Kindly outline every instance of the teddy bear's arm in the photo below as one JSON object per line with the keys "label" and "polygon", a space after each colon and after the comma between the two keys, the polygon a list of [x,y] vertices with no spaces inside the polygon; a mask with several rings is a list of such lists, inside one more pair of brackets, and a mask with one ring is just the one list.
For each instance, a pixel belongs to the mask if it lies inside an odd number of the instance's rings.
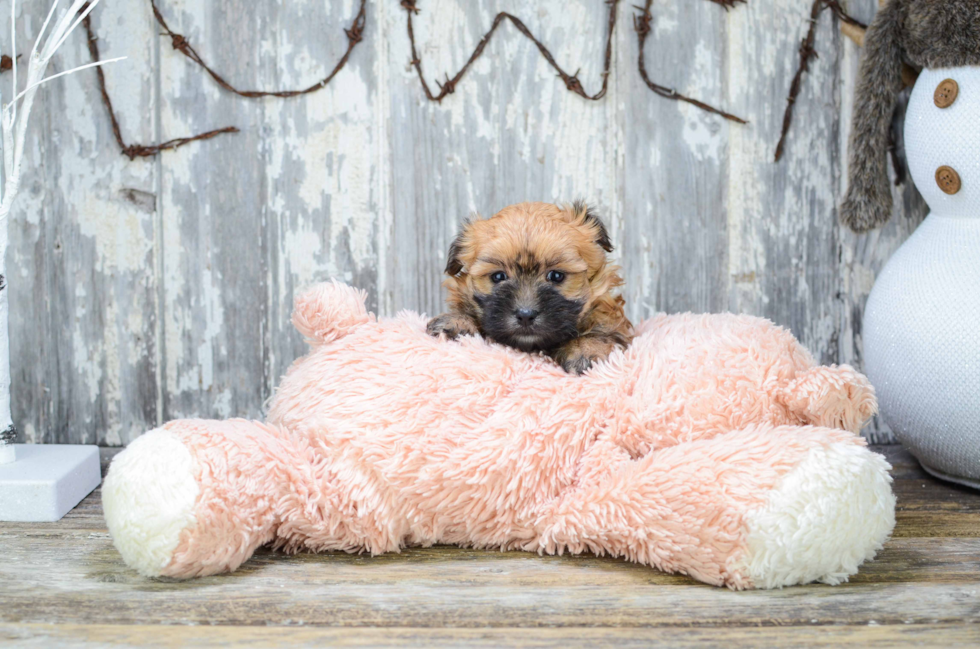
{"label": "teddy bear's arm", "polygon": [[770,588],[814,581],[838,583],[847,579],[862,561],[873,557],[893,528],[895,499],[891,492],[887,463],[848,432],[829,428],[788,426],[776,428],[757,426],[656,451],[638,460],[618,463],[616,468],[568,492],[538,523],[538,536],[524,545],[524,549],[552,554],[588,552],[622,557],[669,572],[684,573],[705,582],[735,588]]}

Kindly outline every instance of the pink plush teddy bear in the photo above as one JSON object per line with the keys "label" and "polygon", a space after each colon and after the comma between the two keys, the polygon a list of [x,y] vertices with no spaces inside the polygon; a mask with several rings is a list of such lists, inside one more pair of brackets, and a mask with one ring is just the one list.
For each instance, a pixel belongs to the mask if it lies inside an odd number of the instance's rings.
{"label": "pink plush teddy bear", "polygon": [[143,435],[115,458],[102,490],[106,520],[116,547],[129,565],[148,576],[192,577],[234,570],[268,542],[287,552],[337,550],[377,554],[417,545],[449,544],[533,551],[609,554],[731,588],[770,588],[819,580],[833,584],[844,580],[879,549],[894,527],[894,498],[887,463],[854,434],[877,407],[871,385],[850,367],[819,367],[790,333],[759,318],[730,315],[662,315],[640,324],[633,344],[581,377],[569,375],[546,357],[528,355],[470,336],[453,342],[426,335],[424,318],[411,312],[381,320],[366,311],[363,293],[336,282],[316,286],[297,299],[293,323],[312,345],[311,353],[293,363],[271,403],[268,422],[179,420]]}

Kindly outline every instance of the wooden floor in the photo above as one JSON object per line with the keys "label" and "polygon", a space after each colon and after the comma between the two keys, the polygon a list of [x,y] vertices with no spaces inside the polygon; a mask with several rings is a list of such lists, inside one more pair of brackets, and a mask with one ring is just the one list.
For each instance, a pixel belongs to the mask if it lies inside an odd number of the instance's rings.
{"label": "wooden floor", "polygon": [[892,463],[898,501],[897,528],[886,548],[849,583],[835,587],[817,585],[774,591],[731,592],[616,560],[588,556],[554,557],[448,548],[421,549],[379,557],[332,554],[287,557],[263,551],[234,574],[181,582],[143,579],[124,566],[104,526],[98,491],[60,522],[52,524],[0,523],[0,646],[171,646],[245,644],[257,646],[293,643],[318,646],[431,645],[500,646],[689,646],[980,646],[980,493],[929,478],[908,454],[894,446],[881,448]]}

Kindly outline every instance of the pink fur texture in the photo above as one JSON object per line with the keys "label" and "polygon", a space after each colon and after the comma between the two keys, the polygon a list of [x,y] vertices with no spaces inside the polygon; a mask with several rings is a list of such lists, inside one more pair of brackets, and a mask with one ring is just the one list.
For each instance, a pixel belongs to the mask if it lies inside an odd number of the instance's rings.
{"label": "pink fur texture", "polygon": [[[772,508],[794,469],[834,447],[869,455],[855,433],[877,406],[868,380],[849,367],[818,367],[790,333],[758,318],[728,315],[661,315],[641,324],[634,343],[582,377],[568,375],[545,356],[531,356],[470,336],[451,342],[427,336],[424,318],[411,312],[380,321],[365,311],[363,293],[339,283],[318,285],[297,299],[293,322],[313,348],[293,364],[271,402],[268,422],[177,420],[147,435],[173,435],[188,449],[198,490],[187,524],[157,574],[185,578],[234,570],[266,542],[288,552],[334,550],[379,553],[438,543],[552,553],[592,551],[690,575],[707,583],[742,588],[763,585],[748,566],[753,560],[753,516]],[[151,488],[112,465],[107,493]],[[115,504],[109,528],[128,562],[121,536],[140,523],[123,522]],[[848,504],[835,502],[827,526],[841,516]],[[887,511],[889,493],[870,504]]]}

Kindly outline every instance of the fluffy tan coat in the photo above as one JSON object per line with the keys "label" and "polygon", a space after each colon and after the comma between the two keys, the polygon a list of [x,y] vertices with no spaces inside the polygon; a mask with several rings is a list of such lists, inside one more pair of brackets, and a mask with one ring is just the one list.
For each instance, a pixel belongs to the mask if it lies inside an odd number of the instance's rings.
{"label": "fluffy tan coat", "polygon": [[[617,349],[626,347],[632,338],[633,329],[624,312],[624,300],[616,291],[623,284],[618,267],[608,262],[606,253],[613,249],[607,233],[599,218],[584,204],[565,205],[531,202],[509,206],[488,219],[475,219],[464,226],[449,250],[444,286],[448,289],[448,312],[431,320],[427,328],[432,335],[445,334],[448,338],[479,333],[485,337],[529,351],[544,351],[570,372],[582,373]],[[496,330],[491,323],[506,316],[519,305],[530,305],[545,321],[538,343],[529,342],[526,348],[513,341],[506,324]],[[500,290],[510,290],[509,299],[492,299]],[[549,291],[556,292],[560,299],[549,300],[540,296]],[[501,286],[493,280],[501,272],[506,279]],[[559,283],[550,279],[556,271],[563,277]],[[567,320],[567,334],[558,335],[556,331],[564,328]]]}

